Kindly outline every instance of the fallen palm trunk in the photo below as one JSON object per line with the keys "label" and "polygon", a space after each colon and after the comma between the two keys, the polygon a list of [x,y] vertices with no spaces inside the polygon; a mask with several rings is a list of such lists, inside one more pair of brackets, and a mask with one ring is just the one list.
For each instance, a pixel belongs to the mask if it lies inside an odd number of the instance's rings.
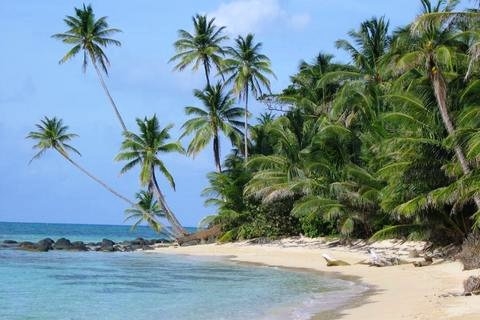
{"label": "fallen palm trunk", "polygon": [[186,236],[178,237],[177,240],[178,244],[182,246],[189,245],[196,245],[202,243],[211,243],[215,241],[221,233],[221,226],[220,228],[219,224],[208,229],[199,231],[193,234],[191,234]]}

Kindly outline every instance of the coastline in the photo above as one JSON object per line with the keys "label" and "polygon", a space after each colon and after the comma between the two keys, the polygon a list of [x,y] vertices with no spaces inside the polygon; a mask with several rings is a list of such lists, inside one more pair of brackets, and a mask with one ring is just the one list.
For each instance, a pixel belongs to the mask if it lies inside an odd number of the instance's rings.
{"label": "coastline", "polygon": [[[343,246],[330,247],[325,243],[319,243],[312,239],[305,238],[300,241],[289,239],[279,243],[263,244],[250,244],[245,242],[224,244],[211,244],[182,247],[166,247],[156,248],[153,253],[222,257],[238,262],[325,272],[338,277],[354,277],[371,288],[361,297],[333,312],[328,312],[329,318],[347,320],[370,319],[388,319],[392,320],[411,319],[434,320],[434,319],[469,320],[477,319],[480,312],[480,296],[451,296],[451,294],[460,294],[463,290],[462,283],[469,275],[479,275],[479,270],[462,271],[462,266],[459,262],[437,261],[433,265],[417,268],[410,264],[379,268],[357,263],[368,258],[368,254],[362,249]],[[380,244],[385,249],[404,253],[407,248],[420,244],[411,243],[406,245],[395,241],[385,241]],[[327,267],[323,256],[326,253],[351,264],[346,266]]]}

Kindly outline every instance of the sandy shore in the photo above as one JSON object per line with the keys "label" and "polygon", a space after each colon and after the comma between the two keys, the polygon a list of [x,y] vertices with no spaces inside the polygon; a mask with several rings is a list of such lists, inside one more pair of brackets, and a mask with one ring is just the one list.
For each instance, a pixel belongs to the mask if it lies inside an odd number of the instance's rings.
{"label": "sandy shore", "polygon": [[[340,310],[338,319],[367,319],[372,320],[379,319],[410,319],[435,320],[439,319],[464,320],[480,319],[480,296],[469,297],[457,296],[443,296],[452,293],[461,293],[463,289],[462,282],[470,275],[480,275],[480,270],[463,271],[460,262],[446,262],[436,261],[433,265],[417,268],[410,264],[379,268],[357,263],[368,258],[365,247],[346,247],[340,246],[330,247],[322,240],[304,238],[295,240],[289,239],[280,241],[270,244],[257,244],[239,243],[218,245],[214,244],[184,247],[178,247],[156,248],[155,252],[174,254],[182,254],[202,256],[226,256],[236,261],[292,268],[303,268],[327,272],[335,272],[339,275],[359,277],[363,283],[372,286],[373,292],[363,299],[361,304]],[[375,244],[376,251],[388,254],[394,253],[398,256],[407,258],[408,250],[421,249],[422,243],[402,243],[394,241],[387,241]],[[325,253],[352,264],[348,266],[327,267],[325,261],[321,256]]]}

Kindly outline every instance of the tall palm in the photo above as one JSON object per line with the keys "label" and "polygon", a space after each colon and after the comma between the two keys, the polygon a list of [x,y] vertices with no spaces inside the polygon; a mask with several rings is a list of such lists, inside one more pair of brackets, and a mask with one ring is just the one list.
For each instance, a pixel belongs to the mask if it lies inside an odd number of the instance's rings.
{"label": "tall palm", "polygon": [[81,52],[83,53],[83,71],[85,72],[89,59],[92,64],[99,78],[101,84],[107,96],[122,127],[123,131],[127,131],[125,124],[102,76],[102,72],[108,75],[109,60],[103,50],[109,45],[121,46],[121,43],[117,40],[110,38],[110,36],[121,31],[115,28],[110,28],[106,20],[107,17],[102,17],[96,20],[92,7],[83,5],[83,8],[74,8],[75,12],[75,16],[66,16],[64,21],[69,29],[63,33],[54,34],[52,37],[59,40],[68,45],[74,45],[63,57],[59,62],[61,64],[69,60]]}
{"label": "tall palm", "polygon": [[140,181],[142,186],[148,186],[148,189],[155,194],[163,211],[164,211],[168,220],[172,225],[174,232],[178,235],[185,234],[186,232],[168,205],[163,194],[160,189],[157,181],[156,174],[157,169],[163,174],[174,190],[175,188],[174,179],[163,162],[158,156],[161,153],[179,152],[183,154],[183,149],[178,142],[169,142],[170,136],[169,131],[173,125],[169,125],[162,129],[155,114],[152,118],[136,119],[140,133],[136,134],[131,132],[124,132],[124,140],[121,147],[121,151],[116,158],[117,161],[129,161],[121,170],[122,174],[136,166],[140,166]]}
{"label": "tall palm", "polygon": [[[412,32],[411,49],[399,59],[397,65],[401,71],[410,70],[419,67],[424,67],[427,76],[430,82],[445,129],[449,135],[453,136],[455,132],[454,124],[449,112],[448,103],[448,90],[447,81],[444,75],[444,71],[449,71],[448,67],[452,65],[452,59],[456,55],[454,47],[450,46],[452,37],[453,25],[449,23],[443,23],[440,21],[433,21],[422,28],[417,27]],[[433,7],[430,0],[421,0],[425,14],[430,14],[433,12],[451,12],[459,1],[453,1],[446,3],[440,0]],[[453,148],[462,170],[465,175],[469,174],[471,170],[470,166],[460,145],[455,144]],[[480,210],[480,197],[476,196],[473,199]]]}
{"label": "tall palm", "polygon": [[[144,191],[140,191],[136,196],[138,203],[134,206],[130,208],[125,210],[125,212],[127,215],[125,221],[132,219],[136,219],[136,222],[132,225],[132,229],[136,229],[136,228],[140,223],[145,222],[155,231],[159,233],[162,229],[161,224],[158,220],[158,218],[165,218],[165,214],[161,207],[158,203],[154,198],[151,192]],[[169,229],[164,229],[163,232],[167,231]]]}
{"label": "tall palm", "polygon": [[269,75],[275,77],[275,75],[271,68],[271,64],[269,58],[260,52],[262,48],[262,42],[254,43],[254,34],[249,34],[245,38],[239,35],[235,40],[235,46],[227,48],[227,53],[229,58],[225,60],[225,67],[223,72],[230,75],[226,82],[233,82],[233,91],[238,95],[239,99],[245,101],[244,130],[244,146],[245,160],[248,160],[248,100],[250,92],[257,98],[263,94],[263,88],[271,92]]}
{"label": "tall palm", "polygon": [[31,161],[40,158],[47,150],[52,149],[56,151],[64,158],[78,169],[88,176],[107,190],[130,205],[135,207],[135,204],[127,198],[115,191],[101,180],[92,174],[77,163],[70,157],[69,152],[72,152],[80,155],[77,149],[68,144],[72,138],[76,137],[77,135],[72,133],[68,133],[68,126],[64,125],[62,119],[52,118],[45,117],[40,123],[36,125],[38,131],[31,131],[26,137],[38,142],[32,147],[40,151],[33,157]]}
{"label": "tall palm", "polygon": [[234,107],[234,100],[231,96],[231,92],[224,93],[224,89],[222,83],[218,83],[214,86],[208,86],[203,90],[195,90],[194,94],[203,104],[204,108],[189,106],[185,108],[186,115],[194,117],[185,122],[182,127],[184,131],[181,137],[192,134],[195,135],[188,147],[187,152],[190,155],[194,155],[201,151],[208,144],[213,140],[213,151],[217,172],[221,172],[220,149],[220,140],[219,133],[222,133],[231,139],[232,144],[236,144],[241,136],[241,132],[238,128],[242,125],[241,118],[243,114],[243,108]]}
{"label": "tall palm", "polygon": [[174,68],[176,70],[184,70],[188,65],[193,65],[192,69],[196,70],[201,66],[203,66],[208,87],[210,84],[210,72],[213,66],[219,71],[221,68],[223,53],[222,42],[229,38],[223,34],[225,27],[219,27],[214,24],[215,18],[210,19],[205,15],[196,14],[192,19],[194,28],[193,34],[181,29],[178,32],[179,39],[174,44],[176,53],[169,62],[178,61]]}

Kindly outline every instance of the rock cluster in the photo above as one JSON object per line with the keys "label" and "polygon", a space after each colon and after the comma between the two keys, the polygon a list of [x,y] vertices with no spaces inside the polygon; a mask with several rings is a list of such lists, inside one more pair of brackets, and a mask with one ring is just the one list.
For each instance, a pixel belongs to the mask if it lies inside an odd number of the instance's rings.
{"label": "rock cluster", "polygon": [[155,239],[149,240],[141,238],[137,238],[133,240],[127,240],[117,243],[109,239],[104,239],[100,242],[93,242],[85,243],[82,241],[76,241],[72,242],[68,239],[64,238],[59,238],[56,242],[50,238],[45,238],[35,243],[27,241],[19,242],[12,240],[5,240],[0,244],[0,248],[9,248],[29,251],[42,252],[46,252],[52,250],[83,251],[91,251],[112,252],[119,251],[123,252],[139,250],[146,250],[153,249],[152,245],[160,243],[167,243],[167,241],[163,239]]}

